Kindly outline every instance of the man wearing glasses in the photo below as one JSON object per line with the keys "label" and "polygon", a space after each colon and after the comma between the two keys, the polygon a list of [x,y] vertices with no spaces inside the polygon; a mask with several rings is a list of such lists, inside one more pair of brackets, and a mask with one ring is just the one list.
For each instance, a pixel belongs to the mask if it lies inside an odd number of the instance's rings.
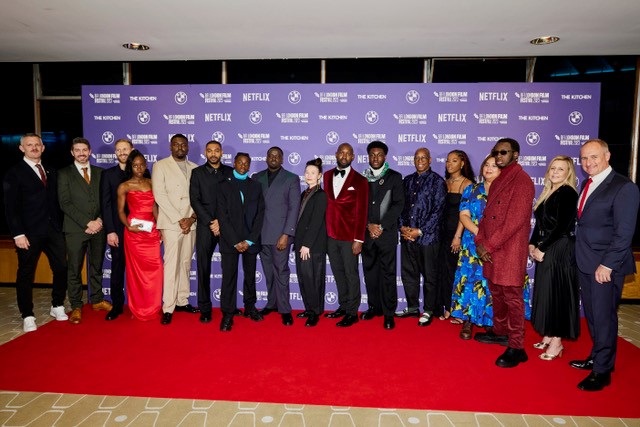
{"label": "man wearing glasses", "polygon": [[495,362],[497,366],[506,368],[513,367],[528,360],[524,347],[524,302],[522,285],[526,270],[532,203],[534,195],[534,187],[530,177],[517,162],[520,148],[518,142],[510,138],[502,138],[497,143],[491,153],[501,171],[500,176],[493,182],[475,241],[478,254],[483,262],[483,271],[493,297],[494,324],[493,331],[476,334],[475,339],[483,343],[507,345],[507,349]]}

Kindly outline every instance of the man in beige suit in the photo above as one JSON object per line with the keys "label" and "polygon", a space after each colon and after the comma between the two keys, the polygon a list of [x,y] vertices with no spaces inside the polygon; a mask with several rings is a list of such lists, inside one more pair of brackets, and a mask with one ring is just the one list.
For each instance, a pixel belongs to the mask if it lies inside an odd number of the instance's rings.
{"label": "man in beige suit", "polygon": [[171,156],[159,161],[153,166],[152,175],[153,192],[155,200],[159,207],[157,227],[161,231],[164,248],[163,316],[160,322],[165,325],[171,323],[173,311],[179,311],[193,313],[200,312],[197,308],[192,307],[188,301],[190,290],[189,275],[192,255],[194,250],[196,216],[190,205],[189,186],[192,170],[198,166],[186,159],[189,149],[187,138],[181,134],[176,134],[171,138],[170,143]]}

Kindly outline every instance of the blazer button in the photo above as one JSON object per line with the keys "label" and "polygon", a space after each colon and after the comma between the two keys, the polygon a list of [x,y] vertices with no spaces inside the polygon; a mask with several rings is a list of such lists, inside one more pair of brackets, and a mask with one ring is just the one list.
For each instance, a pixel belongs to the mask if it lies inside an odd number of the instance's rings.
{"label": "blazer button", "polygon": [[494,216],[492,216],[492,219],[496,219],[496,217]]}

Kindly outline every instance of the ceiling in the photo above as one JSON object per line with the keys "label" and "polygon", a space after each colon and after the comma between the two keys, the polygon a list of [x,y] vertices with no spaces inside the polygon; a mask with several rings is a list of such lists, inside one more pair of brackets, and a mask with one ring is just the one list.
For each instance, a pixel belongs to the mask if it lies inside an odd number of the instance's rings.
{"label": "ceiling", "polygon": [[[304,0],[120,0],[98,1],[60,0],[2,0],[0,16],[0,62],[191,60],[293,58],[558,56],[605,55],[640,55],[640,0],[538,0],[534,1],[494,0],[397,0],[393,1],[333,0],[316,1]],[[543,35],[560,36],[560,43],[544,46],[532,46],[528,40]],[[125,50],[121,45],[127,42],[141,42],[152,48],[146,52]]]}

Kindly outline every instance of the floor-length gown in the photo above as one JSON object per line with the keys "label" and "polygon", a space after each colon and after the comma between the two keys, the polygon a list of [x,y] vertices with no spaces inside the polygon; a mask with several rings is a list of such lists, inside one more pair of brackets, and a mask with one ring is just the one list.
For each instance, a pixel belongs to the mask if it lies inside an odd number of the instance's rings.
{"label": "floor-length gown", "polygon": [[126,259],[126,290],[129,308],[135,317],[140,320],[152,320],[159,317],[162,302],[163,266],[160,248],[160,234],[156,227],[152,211],[154,203],[153,192],[149,191],[129,191],[126,197],[129,211],[128,220],[137,219],[153,222],[152,232],[141,231],[134,233],[125,229],[124,240]]}
{"label": "floor-length gown", "polygon": [[452,291],[457,263],[460,255],[451,251],[451,244],[457,230],[459,219],[459,207],[461,199],[461,193],[447,192],[445,199],[445,209],[443,219],[443,231],[439,257],[440,258],[439,269],[439,277],[434,315],[441,316],[450,311]]}

